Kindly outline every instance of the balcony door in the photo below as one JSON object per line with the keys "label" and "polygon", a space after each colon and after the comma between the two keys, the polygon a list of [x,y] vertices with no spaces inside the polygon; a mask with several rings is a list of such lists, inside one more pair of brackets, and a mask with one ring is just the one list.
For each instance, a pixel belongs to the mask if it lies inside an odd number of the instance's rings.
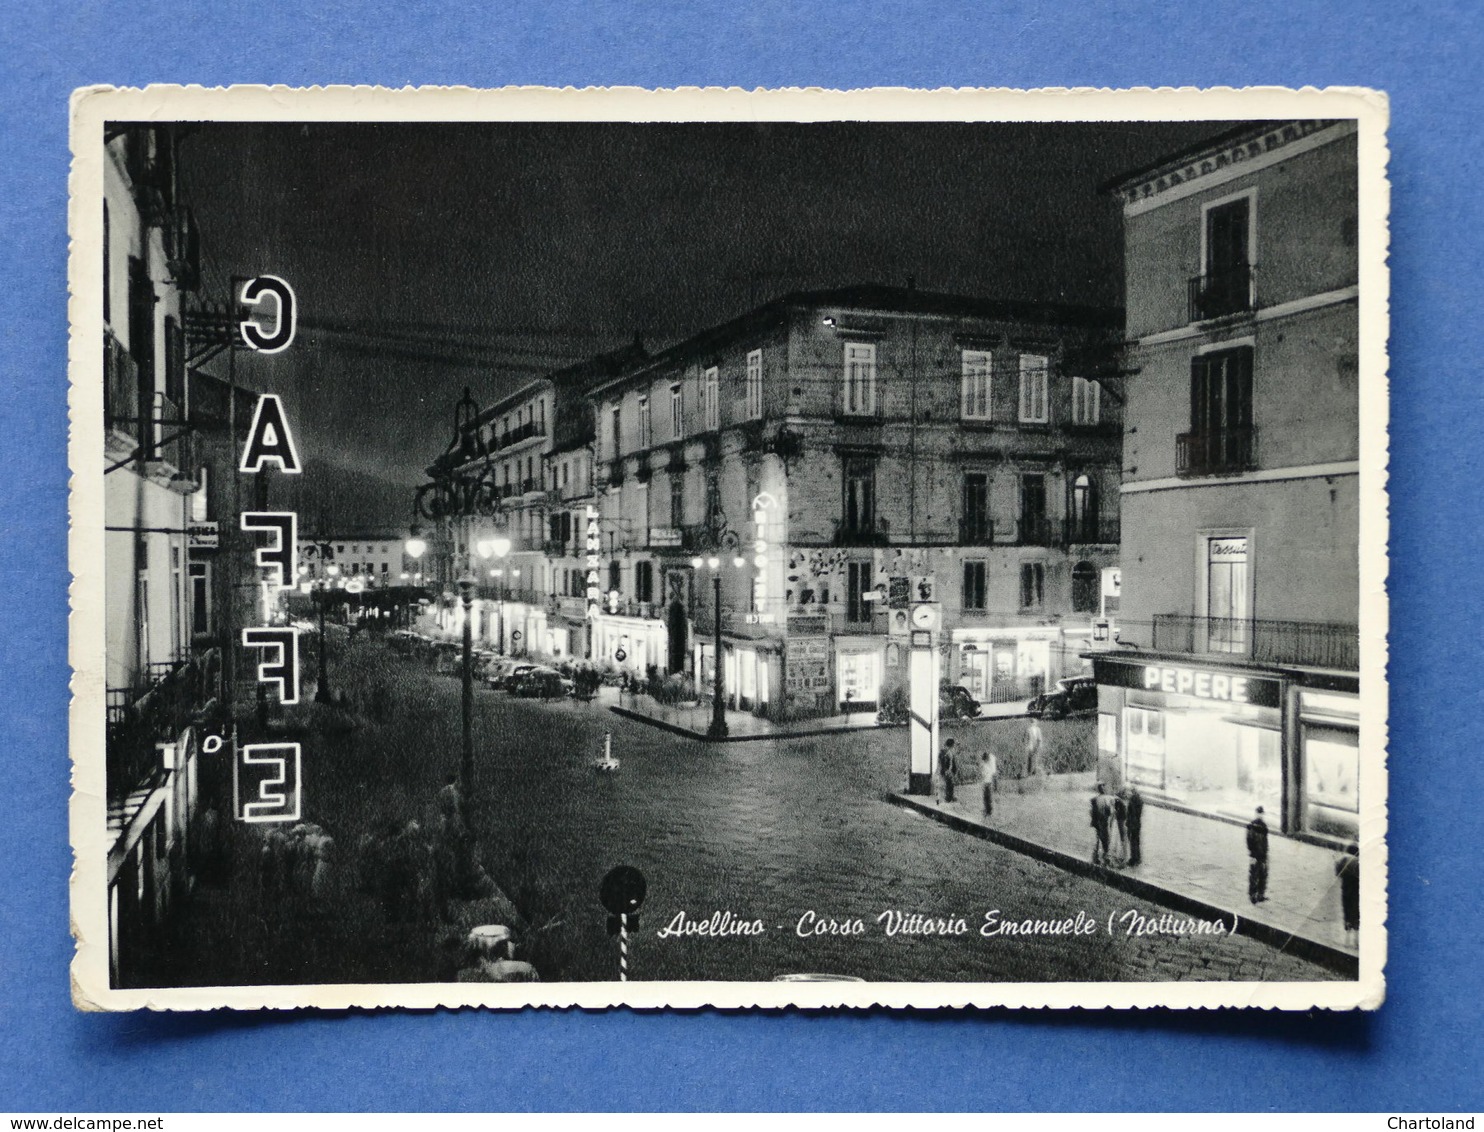
{"label": "balcony door", "polygon": [[1249,309],[1251,296],[1250,249],[1251,197],[1244,196],[1210,207],[1205,214],[1205,251],[1203,297],[1203,314],[1207,317],[1215,317]]}
{"label": "balcony door", "polygon": [[1204,539],[1206,564],[1206,651],[1245,655],[1249,651],[1251,627],[1249,541],[1245,536],[1233,537],[1209,537]]}
{"label": "balcony door", "polygon": [[1024,544],[1039,545],[1044,541],[1047,523],[1047,509],[1045,476],[1041,474],[1028,474],[1020,476],[1020,541]]}
{"label": "balcony door", "polygon": [[1252,466],[1254,450],[1253,439],[1253,351],[1250,345],[1197,356],[1191,360],[1191,437],[1185,459],[1187,470],[1201,473],[1240,472]]}

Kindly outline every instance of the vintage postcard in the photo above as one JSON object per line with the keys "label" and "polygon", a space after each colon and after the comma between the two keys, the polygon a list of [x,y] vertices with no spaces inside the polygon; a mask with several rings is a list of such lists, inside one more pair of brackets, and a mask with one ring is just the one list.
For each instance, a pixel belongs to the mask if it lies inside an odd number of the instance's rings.
{"label": "vintage postcard", "polygon": [[1375,1008],[1384,998],[1386,853],[1387,100],[1368,90],[1072,91],[407,90],[159,87],[79,90],[72,105],[70,320],[74,1000],[81,1009],[398,1006],[1225,1006]]}

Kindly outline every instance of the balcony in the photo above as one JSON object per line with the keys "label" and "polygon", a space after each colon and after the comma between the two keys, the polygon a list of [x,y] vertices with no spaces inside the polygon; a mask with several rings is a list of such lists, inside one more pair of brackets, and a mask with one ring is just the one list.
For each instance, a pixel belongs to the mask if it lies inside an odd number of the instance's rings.
{"label": "balcony", "polygon": [[194,660],[153,663],[137,688],[111,688],[107,690],[107,791],[110,802],[122,800],[162,770],[157,743],[172,742],[201,711],[209,698],[208,677],[214,650]]}
{"label": "balcony", "polygon": [[1257,431],[1255,427],[1246,427],[1180,434],[1177,438],[1177,475],[1184,477],[1239,474],[1256,468]]}
{"label": "balcony", "polygon": [[545,540],[542,545],[542,552],[548,557],[553,558],[580,557],[575,543],[571,540]]}
{"label": "balcony", "polygon": [[1020,546],[1051,547],[1059,545],[1061,531],[1058,524],[1045,515],[1022,517],[1017,521],[1015,535],[1014,545]]}
{"label": "balcony", "polygon": [[1188,322],[1195,323],[1253,311],[1255,307],[1254,271],[1252,265],[1241,264],[1224,270],[1194,277],[1188,280]]}
{"label": "balcony", "polygon": [[1065,520],[1065,545],[1117,545],[1120,540],[1120,520],[1091,516],[1084,517],[1070,517]]}
{"label": "balcony", "polygon": [[889,545],[889,523],[882,518],[873,521],[859,522],[852,524],[837,519],[832,545],[839,547],[883,547]]}
{"label": "balcony", "polygon": [[535,437],[544,437],[546,432],[544,422],[532,420],[499,434],[493,438],[492,451],[498,451]]}
{"label": "balcony", "polygon": [[995,542],[995,533],[993,520],[986,516],[973,516],[959,521],[959,546],[992,546]]}
{"label": "balcony", "polygon": [[1286,664],[1351,671],[1358,670],[1359,640],[1357,625],[1342,623],[1220,618],[1173,614],[1155,614],[1153,621],[1153,651],[1239,658],[1261,663]]}
{"label": "balcony", "polygon": [[542,490],[539,480],[534,478],[528,478],[521,482],[520,489],[522,494],[531,494]]}

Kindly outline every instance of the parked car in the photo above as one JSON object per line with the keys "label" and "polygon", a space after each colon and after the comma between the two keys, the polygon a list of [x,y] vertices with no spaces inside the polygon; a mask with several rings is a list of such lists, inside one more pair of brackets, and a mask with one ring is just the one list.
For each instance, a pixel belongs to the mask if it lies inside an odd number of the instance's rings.
{"label": "parked car", "polygon": [[498,660],[487,669],[485,678],[491,687],[497,689],[510,690],[511,684],[514,680],[537,667],[534,663],[518,661],[506,657]]}
{"label": "parked car", "polygon": [[1071,714],[1093,711],[1097,708],[1097,686],[1092,676],[1076,676],[1059,680],[1053,689],[1032,699],[1028,707],[1029,715],[1052,719],[1064,718]]}
{"label": "parked car", "polygon": [[517,697],[528,698],[553,699],[569,697],[574,690],[574,682],[553,669],[545,668],[533,668],[514,679],[508,687]]}
{"label": "parked car", "polygon": [[981,712],[981,703],[963,686],[944,683],[939,686],[939,719],[970,719],[978,717]]}

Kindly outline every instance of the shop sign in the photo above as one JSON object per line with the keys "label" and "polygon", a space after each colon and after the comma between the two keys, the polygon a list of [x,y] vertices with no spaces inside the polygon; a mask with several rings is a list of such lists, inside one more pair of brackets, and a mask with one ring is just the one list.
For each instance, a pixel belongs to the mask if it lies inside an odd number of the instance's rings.
{"label": "shop sign", "polygon": [[586,597],[589,618],[597,617],[601,607],[600,567],[601,544],[598,509],[590,503],[585,510],[586,527],[585,532]]}
{"label": "shop sign", "polygon": [[676,528],[651,528],[649,534],[649,545],[653,548],[679,548],[682,544],[682,531]]}
{"label": "shop sign", "polygon": [[785,687],[788,692],[803,692],[826,691],[830,688],[829,673],[830,642],[828,637],[811,638],[792,638],[788,641],[785,657]]}
{"label": "shop sign", "polygon": [[187,525],[188,545],[189,549],[218,549],[220,544],[219,525],[217,521],[192,521]]}
{"label": "shop sign", "polygon": [[787,622],[787,628],[790,635],[801,634],[811,636],[827,632],[826,615],[822,614],[789,615]]}
{"label": "shop sign", "polygon": [[1094,660],[1096,679],[1101,684],[1186,696],[1209,701],[1278,708],[1281,703],[1281,681],[1237,672],[1164,664],[1130,664]]}
{"label": "shop sign", "polygon": [[754,531],[753,564],[755,571],[753,582],[753,607],[757,610],[766,610],[768,603],[767,572],[769,544],[766,537],[768,512],[777,505],[774,497],[767,492],[760,492],[752,502],[752,518]]}

